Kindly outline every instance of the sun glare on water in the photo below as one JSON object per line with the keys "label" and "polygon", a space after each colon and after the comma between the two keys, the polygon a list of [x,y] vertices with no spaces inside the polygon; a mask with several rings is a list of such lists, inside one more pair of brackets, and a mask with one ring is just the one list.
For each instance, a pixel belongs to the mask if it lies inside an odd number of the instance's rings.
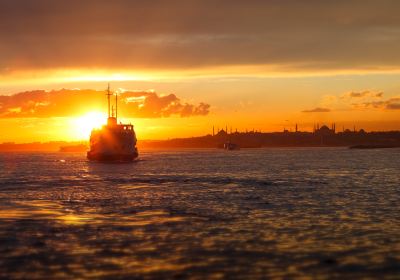
{"label": "sun glare on water", "polygon": [[101,128],[102,125],[106,124],[107,119],[107,115],[105,113],[97,112],[90,112],[80,117],[74,118],[72,122],[73,138],[81,140],[85,140],[89,138],[92,129],[97,128]]}

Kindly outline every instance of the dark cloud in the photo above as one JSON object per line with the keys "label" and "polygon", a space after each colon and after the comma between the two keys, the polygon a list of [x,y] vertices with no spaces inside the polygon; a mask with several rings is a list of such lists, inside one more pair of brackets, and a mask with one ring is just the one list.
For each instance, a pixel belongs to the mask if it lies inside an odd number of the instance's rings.
{"label": "dark cloud", "polygon": [[304,113],[323,113],[332,111],[328,108],[326,108],[316,107],[316,108],[308,110],[301,111]]}
{"label": "dark cloud", "polygon": [[[8,96],[0,96],[0,117],[4,118],[39,117],[63,117],[80,115],[93,110],[97,111],[102,108],[106,108],[105,99],[105,91],[71,89],[63,89],[59,90],[47,91],[40,90],[23,92]],[[209,112],[210,105],[203,103],[196,105],[183,102],[174,94],[170,94],[161,96],[152,91],[124,91],[119,94],[118,110],[123,117],[150,118],[154,118],[169,117],[175,115],[185,117],[207,115]]]}
{"label": "dark cloud", "polygon": [[400,98],[396,97],[385,99],[384,96],[384,92],[380,91],[375,91],[366,90],[362,91],[354,92],[349,92],[342,95],[341,98],[345,103],[355,109],[363,109],[361,110],[370,109],[392,110],[396,110],[400,109]]}
{"label": "dark cloud", "polygon": [[400,110],[400,100],[398,101],[396,102],[398,103],[393,102],[386,104],[386,109],[391,110]]}
{"label": "dark cloud", "polygon": [[151,68],[162,69],[233,65],[278,65],[281,70],[367,69],[399,68],[400,62],[398,51],[400,44],[400,2],[391,0],[375,1],[340,0],[336,1],[316,1],[279,0],[263,1],[221,0],[217,1],[205,0],[166,1],[158,0],[141,1],[129,0],[95,0],[75,1],[53,0],[1,0],[0,5],[0,71],[6,72],[21,69],[80,67]]}
{"label": "dark cloud", "polygon": [[382,98],[384,93],[382,92],[377,92],[366,90],[365,91],[355,92],[354,91],[346,93],[345,94],[340,97],[342,98]]}
{"label": "dark cloud", "polygon": [[353,108],[360,109],[372,109],[391,110],[400,110],[400,97],[393,97],[386,100],[374,101],[365,102],[359,103],[354,103],[352,104]]}

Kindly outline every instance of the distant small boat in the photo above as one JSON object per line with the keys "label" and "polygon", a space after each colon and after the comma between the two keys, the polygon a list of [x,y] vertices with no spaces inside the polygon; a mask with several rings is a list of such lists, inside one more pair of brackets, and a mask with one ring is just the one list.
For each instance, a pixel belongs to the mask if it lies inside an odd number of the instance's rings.
{"label": "distant small boat", "polygon": [[241,148],[238,145],[230,142],[226,142],[225,144],[224,142],[223,148],[226,150],[238,150]]}
{"label": "distant small boat", "polygon": [[376,149],[393,148],[399,148],[400,146],[398,145],[385,145],[375,144],[373,145],[357,145],[351,146],[348,148],[353,149]]}

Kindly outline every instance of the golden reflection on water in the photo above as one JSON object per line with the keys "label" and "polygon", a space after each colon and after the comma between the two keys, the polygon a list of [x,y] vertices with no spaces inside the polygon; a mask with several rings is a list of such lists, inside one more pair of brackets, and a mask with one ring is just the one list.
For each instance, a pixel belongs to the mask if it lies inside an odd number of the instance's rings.
{"label": "golden reflection on water", "polygon": [[42,201],[39,200],[35,201],[20,201],[10,202],[1,206],[0,211],[0,219],[39,219],[45,217],[56,217],[61,215],[62,206],[56,203],[49,201]]}
{"label": "golden reflection on water", "polygon": [[[134,271],[142,273],[152,273],[158,271],[179,271],[189,266],[175,261],[180,255],[171,255],[166,258],[147,258],[142,259],[132,256],[132,249],[130,244],[126,247],[120,247],[119,242],[128,236],[141,239],[143,241],[135,246],[135,251],[141,254],[158,255],[159,248],[148,240],[147,233],[143,230],[145,226],[158,225],[185,221],[184,217],[171,216],[168,211],[156,209],[137,212],[128,215],[124,214],[112,213],[107,214],[97,213],[95,209],[86,208],[85,211],[75,211],[70,208],[69,202],[44,200],[22,200],[6,203],[0,207],[0,222],[13,221],[36,221],[40,222],[51,221],[55,227],[56,233],[50,238],[42,233],[34,235],[36,239],[43,239],[45,248],[52,248],[61,252],[65,251],[79,259],[86,258],[88,263],[95,256],[102,256],[102,266],[122,267],[127,271]],[[74,262],[64,266],[48,266],[54,277],[64,278],[67,274],[61,271],[70,270],[79,275],[91,278],[105,277],[114,273],[103,269],[95,270],[88,270],[83,263]],[[43,247],[33,248],[22,246],[7,257],[20,257],[25,255],[40,254]],[[79,242],[80,237],[72,234],[75,226],[79,231],[82,226],[90,226],[89,232],[91,237],[85,243]],[[95,246],[91,243],[96,242],[98,232],[92,227],[98,228],[105,227],[110,229],[102,233],[103,242],[116,241],[109,247],[103,245]],[[114,230],[117,226],[127,227],[128,231],[122,233]],[[156,238],[166,239],[165,233],[159,232]],[[57,224],[62,227],[68,227],[66,231],[57,230]],[[37,274],[39,278],[44,275]]]}
{"label": "golden reflection on water", "polygon": [[128,215],[116,214],[99,214],[92,211],[86,211],[83,213],[77,213],[58,202],[54,201],[38,200],[31,200],[29,201],[22,201],[10,202],[4,205],[0,209],[0,220],[7,220],[30,219],[34,220],[45,219],[56,221],[69,225],[98,224],[133,226],[143,226],[153,224],[160,224],[172,222],[180,222],[184,221],[184,217],[172,217],[167,211],[159,210],[148,210]]}

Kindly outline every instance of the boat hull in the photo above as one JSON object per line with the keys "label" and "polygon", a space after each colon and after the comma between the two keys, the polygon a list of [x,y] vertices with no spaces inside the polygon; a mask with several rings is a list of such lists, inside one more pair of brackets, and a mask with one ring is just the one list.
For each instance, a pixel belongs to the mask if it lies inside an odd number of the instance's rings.
{"label": "boat hull", "polygon": [[134,160],[138,157],[138,153],[126,154],[112,154],[98,153],[94,153],[89,151],[88,153],[87,151],[87,158],[92,161],[111,162],[130,162]]}

